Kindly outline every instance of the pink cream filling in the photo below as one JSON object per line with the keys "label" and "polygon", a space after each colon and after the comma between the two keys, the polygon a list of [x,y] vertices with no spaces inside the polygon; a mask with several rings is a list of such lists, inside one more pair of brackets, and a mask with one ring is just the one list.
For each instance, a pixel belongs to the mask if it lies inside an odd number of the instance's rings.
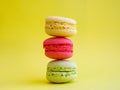
{"label": "pink cream filling", "polygon": [[44,45],[45,51],[48,52],[73,52],[73,45],[69,44],[47,44],[49,45]]}

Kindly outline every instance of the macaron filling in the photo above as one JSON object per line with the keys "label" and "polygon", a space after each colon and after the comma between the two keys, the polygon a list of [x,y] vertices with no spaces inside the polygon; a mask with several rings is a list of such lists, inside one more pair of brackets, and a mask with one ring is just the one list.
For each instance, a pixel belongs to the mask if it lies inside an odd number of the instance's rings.
{"label": "macaron filling", "polygon": [[76,25],[72,24],[64,23],[56,23],[58,22],[54,23],[55,22],[51,23],[47,23],[45,27],[47,29],[53,29],[58,30],[56,29],[63,30],[76,30]]}
{"label": "macaron filling", "polygon": [[[68,78],[72,76],[72,77],[76,77],[76,72],[47,72],[47,75],[50,77],[54,77],[55,79],[55,77],[59,78],[63,77],[61,78],[67,79],[68,76]],[[70,78],[69,80],[71,81]],[[58,82],[60,82],[59,80]],[[66,82],[66,81],[65,80],[65,82]]]}
{"label": "macaron filling", "polygon": [[44,44],[45,52],[71,52],[72,54],[73,50],[73,45],[71,44],[46,44],[45,46]]}
{"label": "macaron filling", "polygon": [[47,71],[54,72],[75,72],[76,70],[76,68],[75,67],[71,68],[73,67],[54,67],[50,68],[52,67],[47,67]]}

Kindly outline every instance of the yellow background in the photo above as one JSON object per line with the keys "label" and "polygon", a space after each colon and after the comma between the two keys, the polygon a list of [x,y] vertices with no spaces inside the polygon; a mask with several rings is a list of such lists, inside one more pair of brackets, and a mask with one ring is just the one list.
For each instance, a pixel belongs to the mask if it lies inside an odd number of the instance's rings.
{"label": "yellow background", "polygon": [[[120,0],[1,0],[0,3],[0,90],[49,90],[74,90],[72,89],[79,90],[120,90]],[[63,84],[52,84],[47,81],[45,77],[47,63],[52,60],[46,57],[45,58],[43,47],[42,45],[43,41],[49,37],[45,32],[44,28],[45,24],[45,17],[53,15],[69,17],[75,19],[77,22],[77,29],[78,33],[74,36],[69,38],[74,42],[74,56],[68,60],[72,60],[77,63],[78,67],[78,76],[73,83]]]}

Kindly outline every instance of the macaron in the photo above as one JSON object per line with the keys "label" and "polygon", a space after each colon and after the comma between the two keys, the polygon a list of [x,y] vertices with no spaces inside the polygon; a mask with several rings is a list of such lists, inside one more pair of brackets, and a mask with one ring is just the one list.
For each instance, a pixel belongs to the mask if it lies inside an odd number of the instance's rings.
{"label": "macaron", "polygon": [[77,74],[77,65],[73,62],[69,60],[52,60],[54,61],[50,61],[47,66],[47,70],[46,75],[47,80],[54,83],[64,83],[72,81],[76,78]]}
{"label": "macaron", "polygon": [[49,16],[46,18],[45,31],[48,35],[57,36],[68,37],[72,36],[76,34],[76,21],[70,18],[63,17],[59,16]]}
{"label": "macaron", "polygon": [[71,40],[64,37],[54,37],[46,39],[43,43],[43,46],[45,50],[45,54],[48,58],[57,59],[66,59],[72,57],[73,53],[73,44]]}

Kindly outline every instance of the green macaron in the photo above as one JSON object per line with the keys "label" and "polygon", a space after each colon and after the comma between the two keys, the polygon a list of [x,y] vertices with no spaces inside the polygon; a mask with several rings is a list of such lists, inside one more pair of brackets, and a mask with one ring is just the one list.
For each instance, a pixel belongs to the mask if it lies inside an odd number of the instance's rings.
{"label": "green macaron", "polygon": [[64,83],[69,82],[75,79],[77,75],[77,65],[73,62],[69,60],[53,60],[55,61],[50,61],[47,66],[47,70],[46,77],[48,80],[48,81],[56,83]]}

